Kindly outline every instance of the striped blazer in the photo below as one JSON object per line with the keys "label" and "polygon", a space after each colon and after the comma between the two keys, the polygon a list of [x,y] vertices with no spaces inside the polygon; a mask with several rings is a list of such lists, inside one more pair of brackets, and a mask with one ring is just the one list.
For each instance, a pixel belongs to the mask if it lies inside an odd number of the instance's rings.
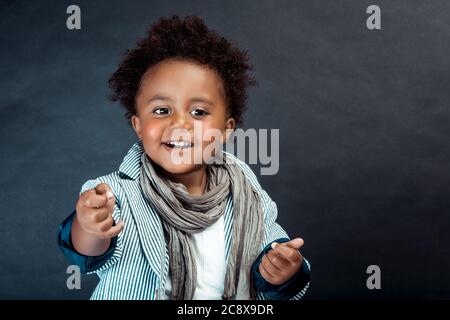
{"label": "striped blazer", "polygon": [[[145,199],[141,191],[139,180],[141,156],[144,151],[141,142],[136,142],[128,152],[120,166],[118,171],[86,182],[81,188],[81,192],[94,188],[101,183],[107,183],[112,189],[116,199],[113,215],[115,221],[124,220],[124,230],[118,235],[113,254],[103,265],[87,273],[96,273],[100,280],[91,297],[92,300],[117,299],[162,299],[164,289],[169,270],[169,257],[161,221],[155,207]],[[262,199],[264,214],[264,242],[261,248],[261,252],[267,244],[279,238],[288,238],[286,232],[276,223],[277,213],[277,208],[276,204],[261,187],[255,175],[248,165],[231,154],[226,154],[235,160],[251,183],[260,194]],[[225,251],[226,255],[225,260],[227,264],[231,243],[233,211],[233,201],[230,193],[227,200],[224,216]],[[290,299],[297,300],[301,298],[309,287],[309,282],[303,289]],[[270,299],[258,290],[256,299],[267,300]],[[309,262],[304,258],[304,262],[310,268]]]}

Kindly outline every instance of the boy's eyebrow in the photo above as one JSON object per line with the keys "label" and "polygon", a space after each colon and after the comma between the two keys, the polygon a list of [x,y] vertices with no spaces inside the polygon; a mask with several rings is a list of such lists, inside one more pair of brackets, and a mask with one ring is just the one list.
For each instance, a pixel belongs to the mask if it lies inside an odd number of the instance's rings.
{"label": "boy's eyebrow", "polygon": [[212,106],[214,106],[214,103],[207,99],[202,97],[197,97],[190,99],[190,102],[200,102],[208,104]]}
{"label": "boy's eyebrow", "polygon": [[171,102],[172,100],[171,98],[166,96],[160,95],[156,95],[154,96],[147,101],[148,105],[149,104],[154,101],[158,100],[169,101]]}
{"label": "boy's eyebrow", "polygon": [[[173,99],[167,96],[157,94],[157,95],[154,96],[147,101],[147,104],[150,104],[151,102],[159,100],[173,102]],[[214,103],[208,99],[203,97],[194,97],[189,100],[189,102],[200,102],[208,104],[212,106],[214,106]]]}

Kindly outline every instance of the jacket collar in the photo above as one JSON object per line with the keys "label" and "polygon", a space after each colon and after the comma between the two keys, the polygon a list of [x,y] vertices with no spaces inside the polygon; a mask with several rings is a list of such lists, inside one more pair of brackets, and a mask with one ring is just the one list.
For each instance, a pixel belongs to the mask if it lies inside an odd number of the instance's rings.
{"label": "jacket collar", "polygon": [[119,173],[127,176],[130,180],[135,180],[139,177],[140,173],[141,161],[141,157],[144,151],[144,149],[141,141],[135,142],[124,158],[119,168]]}

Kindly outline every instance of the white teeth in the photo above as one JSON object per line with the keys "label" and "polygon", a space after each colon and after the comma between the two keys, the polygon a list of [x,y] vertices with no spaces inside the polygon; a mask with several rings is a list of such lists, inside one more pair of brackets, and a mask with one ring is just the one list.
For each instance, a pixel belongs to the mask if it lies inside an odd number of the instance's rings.
{"label": "white teeth", "polygon": [[193,144],[188,142],[182,141],[170,141],[166,142],[166,144],[171,147],[180,148],[188,148],[193,146]]}

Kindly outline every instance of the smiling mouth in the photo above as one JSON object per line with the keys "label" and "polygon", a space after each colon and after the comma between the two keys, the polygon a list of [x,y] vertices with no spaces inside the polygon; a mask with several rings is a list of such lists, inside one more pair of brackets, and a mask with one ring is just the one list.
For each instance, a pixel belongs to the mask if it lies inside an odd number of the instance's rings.
{"label": "smiling mouth", "polygon": [[191,148],[193,145],[194,144],[189,142],[183,141],[168,141],[162,143],[170,148],[174,148],[183,149]]}

